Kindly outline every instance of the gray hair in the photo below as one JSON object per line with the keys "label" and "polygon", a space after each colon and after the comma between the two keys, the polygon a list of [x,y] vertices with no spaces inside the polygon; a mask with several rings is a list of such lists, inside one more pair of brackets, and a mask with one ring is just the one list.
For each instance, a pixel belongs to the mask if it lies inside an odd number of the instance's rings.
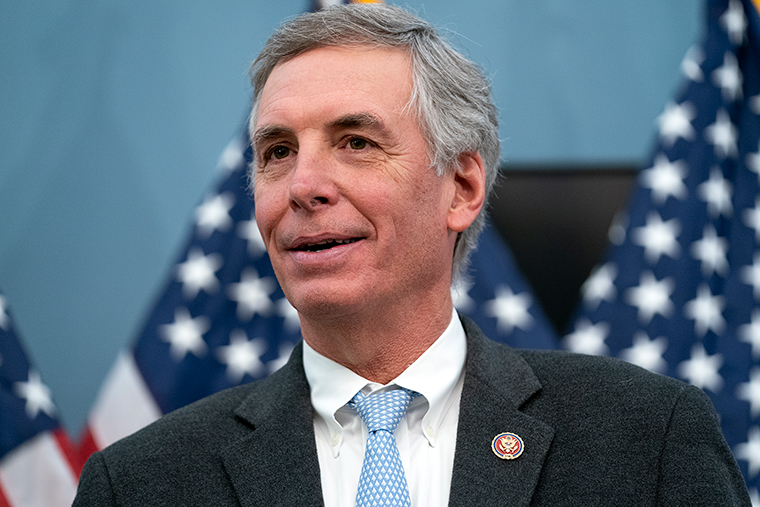
{"label": "gray hair", "polygon": [[351,4],[331,7],[317,12],[304,14],[286,22],[275,31],[251,66],[250,75],[255,90],[250,124],[252,132],[256,122],[258,105],[264,86],[271,72],[278,63],[292,59],[312,49],[334,46],[366,46],[400,48],[408,53],[412,63],[413,87],[408,106],[415,112],[427,144],[431,165],[440,175],[457,170],[459,155],[479,152],[485,164],[486,184],[486,202],[474,222],[458,236],[454,251],[452,275],[455,281],[459,280],[467,266],[470,254],[477,244],[478,237],[485,224],[487,201],[498,173],[500,152],[497,111],[492,99],[490,86],[480,67],[454,49],[431,24],[400,8],[381,4]]}

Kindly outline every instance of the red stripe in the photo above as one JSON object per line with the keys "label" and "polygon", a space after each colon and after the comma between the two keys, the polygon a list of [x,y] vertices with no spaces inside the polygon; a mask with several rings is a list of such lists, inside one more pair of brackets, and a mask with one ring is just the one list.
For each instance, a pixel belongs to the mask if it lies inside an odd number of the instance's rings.
{"label": "red stripe", "polygon": [[2,488],[2,483],[0,483],[0,507],[11,507],[10,503],[7,499],[4,493],[3,486]]}
{"label": "red stripe", "polygon": [[75,478],[79,477],[84,464],[85,459],[82,458],[82,454],[78,448],[73,445],[69,439],[65,430],[59,428],[53,431],[53,435],[60,450],[66,459],[69,466],[73,473]]}
{"label": "red stripe", "polygon": [[96,443],[93,435],[89,426],[86,426],[80,435],[79,444],[79,456],[83,467],[85,461],[88,459],[91,454],[100,450],[100,449]]}

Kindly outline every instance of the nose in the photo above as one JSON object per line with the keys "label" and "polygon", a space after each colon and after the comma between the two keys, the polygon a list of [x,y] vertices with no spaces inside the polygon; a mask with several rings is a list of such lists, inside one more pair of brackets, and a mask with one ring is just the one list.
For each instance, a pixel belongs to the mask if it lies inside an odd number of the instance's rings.
{"label": "nose", "polygon": [[290,196],[290,206],[294,211],[303,210],[312,212],[335,203],[338,198],[338,192],[334,179],[333,168],[328,156],[318,153],[310,153],[302,146],[298,154],[295,167],[291,175],[289,192]]}

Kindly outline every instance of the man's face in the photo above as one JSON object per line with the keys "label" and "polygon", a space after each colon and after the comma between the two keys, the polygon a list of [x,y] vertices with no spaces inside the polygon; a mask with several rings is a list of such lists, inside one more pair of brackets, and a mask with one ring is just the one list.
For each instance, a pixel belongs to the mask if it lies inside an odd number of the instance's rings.
{"label": "man's face", "polygon": [[430,166],[423,135],[414,114],[406,109],[412,87],[411,66],[406,52],[393,49],[347,48],[318,48],[275,66],[262,92],[253,139],[256,154],[255,215],[278,278],[289,301],[305,316],[337,317],[384,310],[390,305],[402,305],[410,301],[428,301],[432,287],[448,290],[455,233],[447,228],[447,216],[456,189],[452,177],[438,177]]}

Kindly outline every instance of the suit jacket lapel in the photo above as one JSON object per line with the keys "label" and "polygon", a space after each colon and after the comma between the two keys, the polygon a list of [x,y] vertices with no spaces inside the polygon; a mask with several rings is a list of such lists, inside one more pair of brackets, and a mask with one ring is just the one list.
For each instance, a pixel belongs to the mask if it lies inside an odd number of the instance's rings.
{"label": "suit jacket lapel", "polygon": [[237,409],[234,416],[242,423],[251,427],[251,431],[223,451],[222,459],[242,506],[273,506],[286,505],[323,506],[319,468],[313,426],[309,387],[303,372],[302,359],[302,349],[299,344],[293,352],[289,361],[281,370],[253,386],[253,391]]}
{"label": "suit jacket lapel", "polygon": [[[521,412],[520,407],[542,388],[532,370],[517,353],[486,338],[473,322],[462,318],[468,340],[468,353],[461,403],[449,505],[501,506],[507,503],[516,507],[529,505],[554,433],[552,427]],[[315,442],[309,388],[303,370],[301,345],[294,350],[289,363],[271,376],[251,386],[252,392],[236,410],[235,417],[252,430],[222,451],[222,460],[242,506],[283,505],[323,506],[319,467]],[[524,441],[524,453],[516,460],[502,460],[491,451],[491,442],[496,435],[507,431],[519,435]]]}
{"label": "suit jacket lapel", "polygon": [[[454,466],[449,505],[454,506],[467,505],[490,506],[504,505],[525,506],[529,504],[554,433],[553,429],[541,421],[522,413],[519,409],[527,400],[541,389],[540,383],[527,363],[512,350],[488,340],[473,322],[462,318],[468,340],[468,355],[465,370],[465,380],[461,398]],[[502,460],[490,448],[494,437],[502,432],[512,432],[521,437],[524,443],[524,451],[516,460]]]}

